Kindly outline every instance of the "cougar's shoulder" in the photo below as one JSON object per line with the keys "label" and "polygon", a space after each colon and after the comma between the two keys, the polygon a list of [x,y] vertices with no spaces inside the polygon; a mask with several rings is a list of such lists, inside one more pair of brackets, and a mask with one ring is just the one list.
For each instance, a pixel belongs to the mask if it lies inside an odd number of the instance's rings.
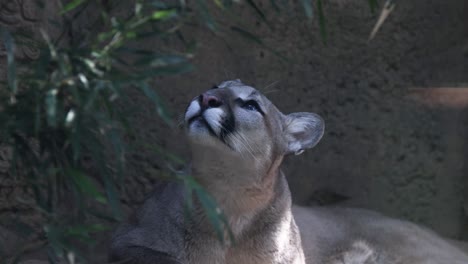
{"label": "cougar's shoulder", "polygon": [[173,182],[157,184],[152,193],[148,195],[140,209],[130,216],[128,220],[119,226],[112,238],[110,260],[116,261],[128,260],[124,263],[140,264],[153,263],[175,264],[184,263],[184,232],[183,205],[185,198],[184,188],[179,183]]}

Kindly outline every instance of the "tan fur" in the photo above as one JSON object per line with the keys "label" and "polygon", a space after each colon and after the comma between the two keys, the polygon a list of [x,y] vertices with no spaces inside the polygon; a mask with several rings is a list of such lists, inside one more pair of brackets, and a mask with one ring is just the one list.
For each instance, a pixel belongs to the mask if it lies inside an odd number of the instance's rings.
{"label": "tan fur", "polygon": [[285,155],[302,153],[306,149],[314,147],[323,135],[324,123],[318,115],[311,113],[296,113],[284,115],[264,96],[257,90],[234,79],[220,84],[218,89],[209,90],[192,101],[186,110],[185,125],[192,151],[192,175],[214,198],[230,225],[235,240],[234,244],[224,244],[219,241],[201,206],[197,202],[191,219],[184,218],[183,204],[187,197],[182,185],[173,183],[157,188],[131,221],[121,226],[113,236],[112,253],[114,260],[130,259],[128,263],[241,264],[455,264],[468,264],[468,256],[460,250],[432,232],[408,222],[388,218],[366,210],[330,208],[307,208],[292,206],[289,188],[280,166]]}

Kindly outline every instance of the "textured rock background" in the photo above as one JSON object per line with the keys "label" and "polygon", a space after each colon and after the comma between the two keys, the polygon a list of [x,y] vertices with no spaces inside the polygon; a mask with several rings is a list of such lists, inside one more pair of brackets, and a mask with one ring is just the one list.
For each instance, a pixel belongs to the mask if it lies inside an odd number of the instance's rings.
{"label": "textured rock background", "polygon": [[[328,45],[323,44],[316,23],[307,21],[299,4],[294,3],[280,14],[265,5],[265,12],[271,27],[266,26],[246,5],[236,8],[247,29],[264,39],[264,44],[289,60],[284,61],[264,47],[252,43],[232,32],[222,39],[200,28],[187,28],[184,33],[187,39],[197,39],[199,47],[194,62],[196,69],[189,74],[155,79],[154,89],[167,99],[167,105],[175,118],[181,116],[189,100],[214,84],[226,79],[239,78],[263,91],[285,113],[296,111],[315,111],[326,120],[326,135],[316,148],[301,155],[286,160],[285,167],[295,201],[301,204],[317,203],[317,199],[324,190],[348,197],[344,205],[370,208],[392,216],[409,219],[426,225],[445,235],[456,238],[467,235],[468,223],[464,207],[468,211],[466,200],[468,182],[466,161],[468,154],[466,104],[451,105],[450,95],[445,101],[437,101],[438,96],[425,97],[412,89],[441,88],[445,87],[468,88],[468,51],[467,8],[464,0],[426,0],[400,1],[373,41],[368,42],[367,37],[378,17],[370,13],[366,1],[330,0],[325,3],[328,31]],[[142,200],[162,168],[167,167],[167,162],[146,146],[159,145],[172,152],[188,159],[187,147],[181,130],[170,129],[157,117],[151,103],[140,93],[132,91],[132,100],[122,105],[134,112],[131,121],[137,129],[137,138],[128,139],[138,146],[129,153],[129,168],[126,183],[129,196],[127,203],[131,208]],[[60,37],[62,30],[44,23],[49,14],[23,8],[29,1],[0,1],[0,24],[14,30],[26,28],[34,34],[38,34],[38,25],[45,27],[51,36]],[[0,181],[0,213],[28,214],[22,211],[12,211],[15,192],[11,188],[11,182]],[[74,22],[72,33],[64,35],[62,41],[77,41],[93,30],[92,20],[83,18]],[[34,52],[19,48],[17,58],[26,60],[38,58]],[[5,78],[5,58],[0,45],[0,80]],[[59,6],[53,1],[43,1],[50,5],[43,9],[52,14]],[[149,48],[161,44],[149,42],[140,44]],[[5,159],[0,154],[0,167]]]}

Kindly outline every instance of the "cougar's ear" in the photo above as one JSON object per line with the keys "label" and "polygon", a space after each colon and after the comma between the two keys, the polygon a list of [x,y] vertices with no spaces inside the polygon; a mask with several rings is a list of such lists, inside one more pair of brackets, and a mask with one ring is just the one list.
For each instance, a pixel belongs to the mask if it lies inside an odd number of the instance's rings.
{"label": "cougar's ear", "polygon": [[323,119],[319,115],[312,113],[302,112],[294,113],[287,115],[285,120],[284,127],[285,136],[287,143],[287,154],[292,154],[299,155],[306,149],[314,147],[320,140],[324,133],[325,125]]}

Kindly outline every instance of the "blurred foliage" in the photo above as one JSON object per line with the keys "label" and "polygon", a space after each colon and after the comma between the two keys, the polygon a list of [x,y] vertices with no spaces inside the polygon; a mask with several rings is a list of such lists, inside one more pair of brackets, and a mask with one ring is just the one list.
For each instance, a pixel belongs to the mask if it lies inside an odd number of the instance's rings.
{"label": "blurred foliage", "polygon": [[[188,42],[184,39],[181,28],[198,23],[219,36],[225,31],[236,33],[255,44],[267,47],[258,36],[249,32],[230,10],[240,1],[228,0],[196,0],[189,8],[184,1],[134,1],[132,14],[127,17],[113,17],[103,3],[110,1],[73,0],[65,2],[61,13],[65,18],[76,19],[91,2],[102,9],[97,33],[81,43],[59,46],[45,31],[41,31],[43,39],[40,45],[40,58],[25,65],[17,65],[14,57],[16,44],[20,38],[1,28],[1,37],[7,53],[7,83],[1,83],[0,98],[1,147],[12,151],[9,176],[15,182],[21,184],[31,198],[17,197],[17,201],[30,207],[38,216],[33,225],[16,218],[1,222],[26,239],[27,243],[15,252],[9,252],[11,263],[16,263],[25,252],[46,248],[51,263],[62,261],[70,263],[83,263],[88,261],[86,249],[91,250],[95,242],[95,234],[108,229],[107,223],[123,218],[119,194],[122,187],[125,169],[126,145],[123,136],[134,133],[127,120],[128,114],[118,104],[127,98],[129,89],[139,89],[154,103],[156,113],[171,127],[173,122],[164,106],[164,100],[152,86],[152,79],[156,76],[184,73],[192,69],[191,60],[195,54],[197,44]],[[198,197],[222,240],[227,223],[213,199],[191,178],[186,175],[174,175],[173,179],[182,181],[190,194]],[[316,12],[322,38],[326,40],[325,18],[322,1],[301,0],[306,16],[312,20]],[[174,36],[184,43],[183,51],[162,45],[151,50],[136,48],[134,44],[149,38],[163,39]],[[243,1],[263,22],[268,24],[268,20],[263,10],[252,0]],[[233,21],[234,25],[225,25],[214,18],[213,9],[224,14]],[[271,8],[279,12],[290,2],[271,0]],[[376,1],[368,0],[372,10],[376,9]],[[160,155],[167,155],[165,150],[155,147]],[[184,162],[175,157],[174,162]],[[189,209],[193,202],[188,201]]]}

